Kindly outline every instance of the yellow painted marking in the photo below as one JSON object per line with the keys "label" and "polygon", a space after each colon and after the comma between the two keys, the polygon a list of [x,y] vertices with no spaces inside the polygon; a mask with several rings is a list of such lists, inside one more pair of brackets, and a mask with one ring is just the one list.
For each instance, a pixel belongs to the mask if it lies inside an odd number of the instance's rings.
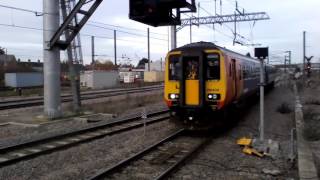
{"label": "yellow painted marking", "polygon": [[238,145],[248,146],[251,145],[252,141],[252,139],[243,137],[243,138],[238,139],[237,142]]}
{"label": "yellow painted marking", "polygon": [[247,146],[245,146],[243,150],[243,153],[251,155],[255,155],[259,157],[263,157],[264,155],[256,150]]}
{"label": "yellow painted marking", "polygon": [[186,80],[185,87],[185,100],[186,105],[199,105],[199,80]]}

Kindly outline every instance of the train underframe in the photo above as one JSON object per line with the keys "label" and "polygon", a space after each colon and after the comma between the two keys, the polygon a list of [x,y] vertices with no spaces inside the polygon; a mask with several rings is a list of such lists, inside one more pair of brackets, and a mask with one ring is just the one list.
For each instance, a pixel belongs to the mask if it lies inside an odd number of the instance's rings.
{"label": "train underframe", "polygon": [[188,107],[182,108],[176,107],[172,107],[170,113],[170,119],[176,126],[184,128],[190,130],[209,130],[215,128],[217,128],[235,123],[233,118],[231,116],[236,107],[234,106],[229,106],[219,110],[215,110],[209,106],[206,106],[201,108],[197,107]]}

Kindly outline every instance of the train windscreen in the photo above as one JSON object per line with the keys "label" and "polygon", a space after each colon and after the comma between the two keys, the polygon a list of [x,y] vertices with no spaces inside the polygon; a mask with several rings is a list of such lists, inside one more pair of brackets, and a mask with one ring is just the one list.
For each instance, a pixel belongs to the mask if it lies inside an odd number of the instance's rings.
{"label": "train windscreen", "polygon": [[185,75],[184,75],[186,80],[199,80],[199,57],[184,57],[183,62],[184,60],[184,71]]}
{"label": "train windscreen", "polygon": [[220,58],[219,54],[208,54],[207,56],[206,54],[207,64],[207,73],[206,73],[208,81],[209,80],[220,80]]}
{"label": "train windscreen", "polygon": [[181,79],[179,78],[179,74],[181,70],[181,66],[179,60],[179,56],[171,56],[169,59],[169,80],[177,80]]}

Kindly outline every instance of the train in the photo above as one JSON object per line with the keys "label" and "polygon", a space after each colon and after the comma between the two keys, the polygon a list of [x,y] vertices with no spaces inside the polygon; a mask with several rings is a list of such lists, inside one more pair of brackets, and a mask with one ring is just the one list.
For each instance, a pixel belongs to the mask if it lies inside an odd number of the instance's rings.
{"label": "train", "polygon": [[[170,110],[170,117],[173,122],[188,129],[206,129],[214,127],[217,122],[223,123],[223,115],[229,112],[229,109],[234,107],[234,105],[244,101],[249,98],[259,93],[260,75],[260,61],[249,56],[242,55],[209,42],[198,42],[185,45],[181,47],[171,50],[167,55],[165,69],[164,94],[164,98],[167,105]],[[265,64],[264,68],[265,86],[270,87],[274,86],[276,75],[276,69],[271,65]]]}

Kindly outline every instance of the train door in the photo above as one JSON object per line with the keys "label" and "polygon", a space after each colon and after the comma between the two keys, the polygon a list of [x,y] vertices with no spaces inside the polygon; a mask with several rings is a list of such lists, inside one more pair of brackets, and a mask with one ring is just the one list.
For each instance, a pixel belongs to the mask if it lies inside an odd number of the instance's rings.
{"label": "train door", "polygon": [[234,97],[237,97],[237,80],[236,73],[237,75],[236,64],[236,60],[234,59],[231,60],[232,72],[232,82],[233,80],[232,84],[234,92]]}
{"label": "train door", "polygon": [[200,101],[200,97],[199,95],[200,91],[199,82],[199,73],[200,69],[199,62],[199,57],[195,56],[191,56],[189,57],[184,57],[183,60],[183,66],[184,78],[183,78],[185,82],[184,81],[185,87],[184,94],[185,94],[184,98],[185,100],[184,104],[187,105],[194,106],[199,105]]}

